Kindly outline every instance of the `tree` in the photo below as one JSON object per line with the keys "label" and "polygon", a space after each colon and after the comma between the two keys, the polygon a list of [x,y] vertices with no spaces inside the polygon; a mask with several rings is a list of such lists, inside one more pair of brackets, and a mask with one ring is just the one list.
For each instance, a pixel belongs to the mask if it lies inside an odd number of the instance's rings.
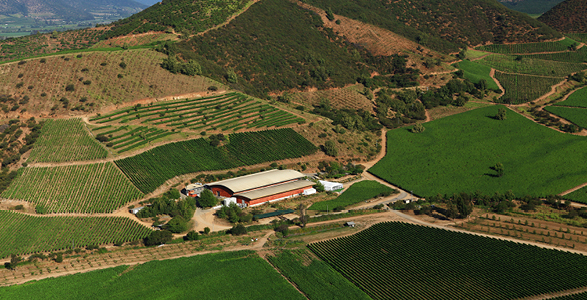
{"label": "tree", "polygon": [[59,263],[63,262],[63,254],[61,253],[57,253],[59,254],[56,254],[55,258],[55,262]]}
{"label": "tree", "polygon": [[463,218],[467,217],[472,213],[473,209],[473,203],[469,200],[461,196],[458,196],[457,198],[456,204],[460,217]]}
{"label": "tree", "polygon": [[170,231],[166,230],[161,230],[159,231],[154,231],[147,237],[144,240],[145,245],[148,246],[159,245],[164,244],[171,241],[173,237],[172,233]]}
{"label": "tree", "polygon": [[188,232],[188,233],[184,238],[184,240],[191,241],[200,239],[199,238],[199,234],[195,231],[191,230],[193,231]]}
{"label": "tree", "polygon": [[300,226],[303,227],[305,227],[307,223],[309,218],[305,213],[306,208],[304,204],[300,203],[299,208],[298,206],[299,214]]}
{"label": "tree", "polygon": [[185,231],[188,229],[187,222],[184,218],[180,216],[176,216],[167,223],[167,229],[170,231],[174,233],[180,233]]}
{"label": "tree", "polygon": [[234,70],[232,69],[228,69],[226,72],[226,77],[228,82],[231,83],[237,83],[238,81],[238,77]]}
{"label": "tree", "polygon": [[456,206],[454,205],[453,200],[449,200],[447,203],[446,216],[449,218],[453,219],[457,216],[459,212]]}
{"label": "tree", "polygon": [[335,144],[333,141],[329,140],[330,141],[326,141],[324,146],[325,152],[327,155],[335,157],[338,154],[337,151]]}
{"label": "tree", "polygon": [[425,129],[425,127],[420,123],[416,123],[418,124],[415,124],[411,131],[414,133],[420,133],[424,131]]}
{"label": "tree", "polygon": [[197,202],[200,207],[206,208],[215,206],[218,202],[217,198],[214,195],[211,190],[205,189],[200,195],[198,198]]}
{"label": "tree", "polygon": [[247,234],[247,232],[246,228],[243,224],[240,224],[233,226],[230,231],[231,234],[234,235],[242,235]]}
{"label": "tree", "polygon": [[319,182],[318,182],[312,187],[318,192],[324,192],[325,190],[325,188],[323,184]]}
{"label": "tree", "polygon": [[75,90],[75,86],[72,84],[68,84],[65,89],[67,91],[73,91]]}
{"label": "tree", "polygon": [[496,114],[495,119],[500,120],[506,120],[506,109],[504,108],[499,108],[498,111],[497,116]]}
{"label": "tree", "polygon": [[498,178],[499,177],[502,177],[504,174],[504,167],[502,163],[498,162],[493,168],[497,173]]}
{"label": "tree", "polygon": [[208,235],[210,232],[211,231],[209,227],[205,227],[204,230],[204,234]]}

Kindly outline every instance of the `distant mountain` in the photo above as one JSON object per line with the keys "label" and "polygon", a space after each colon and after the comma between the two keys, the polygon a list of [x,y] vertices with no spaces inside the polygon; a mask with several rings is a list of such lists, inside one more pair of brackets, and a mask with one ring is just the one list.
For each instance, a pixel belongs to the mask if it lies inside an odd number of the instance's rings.
{"label": "distant mountain", "polygon": [[161,2],[161,0],[137,0],[137,2],[150,6],[158,2]]}
{"label": "distant mountain", "polygon": [[122,17],[126,17],[138,12],[147,7],[146,5],[130,0],[0,0],[0,15],[13,15],[17,14],[26,17],[33,17],[37,19],[72,21],[78,21],[93,20],[95,16],[106,14],[118,14]]}
{"label": "distant mountain", "polygon": [[587,33],[587,1],[583,0],[567,0],[554,7],[549,11],[543,14],[538,20],[539,20],[560,31],[566,33]]}
{"label": "distant mountain", "polygon": [[540,15],[544,13],[563,1],[565,0],[497,0],[505,6],[513,10],[533,15]]}

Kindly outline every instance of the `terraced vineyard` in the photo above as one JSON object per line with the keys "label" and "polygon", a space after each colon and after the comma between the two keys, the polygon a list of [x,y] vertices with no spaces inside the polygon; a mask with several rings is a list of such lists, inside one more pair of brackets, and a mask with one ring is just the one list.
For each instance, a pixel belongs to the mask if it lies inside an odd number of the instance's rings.
{"label": "terraced vineyard", "polygon": [[107,157],[107,150],[101,146],[95,139],[90,136],[83,122],[79,119],[58,119],[54,120],[50,119],[44,122],[41,134],[34,146],[29,158],[29,162],[65,162],[98,159]]}
{"label": "terraced vineyard", "polygon": [[361,109],[369,111],[372,109],[373,105],[372,101],[359,92],[365,88],[361,85],[357,85],[339,89],[315,91],[316,92],[303,92],[292,94],[292,102],[304,105],[316,105],[320,104],[321,99],[328,99],[332,107],[340,109],[344,108]]}
{"label": "terraced vineyard", "polygon": [[[206,93],[209,86],[223,88],[221,84],[201,76],[189,76],[170,73],[159,65],[167,55],[147,49],[136,50],[103,52],[90,52],[57,56],[28,60],[24,63],[13,63],[0,65],[0,78],[1,92],[5,94],[14,94],[21,97],[29,96],[31,100],[26,104],[20,106],[31,112],[38,113],[52,111],[58,112],[64,109],[79,111],[91,111],[98,106],[109,104],[117,104],[150,97],[162,97],[171,95],[200,92]],[[73,89],[65,90],[71,84]],[[67,101],[60,101],[64,97]]]}
{"label": "terraced vineyard", "polygon": [[479,50],[486,51],[494,53],[507,54],[537,53],[542,52],[556,52],[567,51],[571,45],[578,43],[571,39],[567,38],[561,41],[551,42],[534,43],[518,44],[499,44],[487,45],[476,48]]}
{"label": "terraced vineyard", "polygon": [[555,104],[554,105],[558,106],[579,107],[587,108],[587,87],[585,87],[581,89],[576,91],[569,96],[566,100]]}
{"label": "terraced vineyard", "polygon": [[167,130],[155,128],[151,128],[144,126],[135,126],[137,127],[126,126],[114,127],[110,125],[107,125],[94,129],[94,133],[105,136],[107,139],[104,144],[119,153],[121,153],[141,147],[175,134],[177,133]]}
{"label": "terraced vineyard", "polygon": [[587,108],[566,107],[554,106],[547,106],[543,109],[567,120],[582,128],[587,128]]}
{"label": "terraced vineyard", "polygon": [[520,57],[532,59],[538,59],[556,61],[574,63],[583,63],[587,62],[587,47],[583,47],[575,51],[561,52],[557,53],[539,54],[524,55]]}
{"label": "terraced vineyard", "polygon": [[580,41],[586,43],[587,43],[587,33],[568,33],[564,35],[566,35],[575,40]]}
{"label": "terraced vineyard", "polygon": [[397,191],[376,181],[366,180],[355,183],[351,186],[338,197],[335,199],[327,201],[323,201],[315,203],[307,209],[314,210],[322,210],[320,211],[332,210],[338,207],[344,207],[358,203],[378,196],[389,195]]}
{"label": "terraced vineyard", "polygon": [[36,217],[13,212],[0,210],[0,223],[2,227],[0,234],[0,258],[4,258],[12,254],[22,255],[38,252],[46,252],[84,246],[126,242],[141,239],[149,235],[151,230],[128,218],[122,217]]}
{"label": "terraced vineyard", "polygon": [[501,97],[500,101],[503,103],[519,104],[528,102],[537,99],[551,90],[551,86],[561,82],[564,78],[550,77],[543,77],[528,75],[520,75],[504,73],[496,70],[495,75],[496,79],[501,83],[505,90],[505,94]]}
{"label": "terraced vineyard", "polygon": [[310,244],[309,247],[313,252],[374,299],[513,299],[583,287],[587,284],[587,275],[584,271],[587,266],[587,258],[582,255],[548,249],[446,230],[396,222],[388,222],[374,225],[368,229],[353,235],[322,242]]}
{"label": "terraced vineyard", "polygon": [[42,213],[109,213],[130,201],[141,198],[143,194],[133,186],[125,176],[111,162],[95,164],[37,168],[29,167],[20,169],[17,176],[8,188],[0,195],[4,198],[23,200],[31,202],[37,205],[37,212]]}
{"label": "terraced vineyard", "polygon": [[557,61],[534,59],[520,56],[518,57],[492,54],[482,59],[475,61],[477,62],[504,72],[532,75],[537,75],[555,77],[563,77],[576,72],[586,69],[586,65],[579,63],[570,63]]}
{"label": "terraced vineyard", "polygon": [[221,131],[271,127],[278,127],[304,121],[304,119],[287,112],[278,109],[266,103],[250,98],[243,94],[237,93],[228,93],[219,96],[155,103],[149,105],[126,108],[110,114],[95,117],[90,120],[100,124],[126,123],[130,122],[144,124],[163,126],[176,129],[181,129]]}
{"label": "terraced vineyard", "polygon": [[198,139],[168,144],[157,147],[135,156],[116,161],[117,165],[138,188],[145,193],[152,192],[166,181],[176,176],[195,172],[227,169],[284,159],[301,157],[315,153],[318,148],[290,128],[283,129],[230,134],[227,145],[220,147],[214,147],[207,141],[203,139]]}

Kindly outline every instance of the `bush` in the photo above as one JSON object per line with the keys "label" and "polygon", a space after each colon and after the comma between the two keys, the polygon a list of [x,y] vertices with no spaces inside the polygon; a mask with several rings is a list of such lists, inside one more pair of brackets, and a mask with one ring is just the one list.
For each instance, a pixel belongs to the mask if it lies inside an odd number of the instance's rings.
{"label": "bush", "polygon": [[173,236],[171,232],[167,230],[162,230],[158,231],[155,231],[151,233],[148,237],[144,239],[144,242],[146,246],[160,245],[163,244],[170,242],[172,240]]}
{"label": "bush", "polygon": [[415,124],[411,131],[414,133],[420,133],[424,131],[425,129],[425,127],[420,123],[416,123],[418,124]]}
{"label": "bush", "polygon": [[165,228],[174,233],[180,233],[186,231],[188,228],[187,224],[188,225],[186,220],[180,216],[177,216],[170,220],[167,224]]}
{"label": "bush", "polygon": [[247,234],[247,230],[245,226],[243,224],[240,224],[233,226],[230,231],[231,234],[234,235],[242,235]]}
{"label": "bush", "polygon": [[65,89],[65,91],[73,91],[75,90],[75,86],[72,84],[68,84]]}
{"label": "bush", "polygon": [[184,240],[189,241],[198,240],[199,238],[199,234],[195,231],[191,230],[193,231],[188,232],[188,233],[184,238]]}
{"label": "bush", "polygon": [[197,200],[198,205],[203,208],[214,207],[218,202],[217,198],[215,197],[211,191],[206,189],[201,193]]}
{"label": "bush", "polygon": [[121,62],[119,65],[122,69],[126,69],[127,65],[125,62]]}

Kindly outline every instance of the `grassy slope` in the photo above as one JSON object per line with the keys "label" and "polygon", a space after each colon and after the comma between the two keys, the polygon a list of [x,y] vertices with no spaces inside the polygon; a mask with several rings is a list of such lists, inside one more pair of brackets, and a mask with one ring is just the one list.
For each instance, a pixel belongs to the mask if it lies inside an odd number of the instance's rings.
{"label": "grassy slope", "polygon": [[458,63],[458,68],[464,72],[464,77],[474,83],[478,83],[483,78],[487,83],[488,88],[495,90],[500,89],[490,75],[491,68],[487,66],[466,60],[464,60]]}
{"label": "grassy slope", "polygon": [[[295,251],[285,250],[275,256],[267,256],[267,258],[273,265],[279,269],[281,273],[294,283],[307,297],[313,300],[326,299],[370,299],[366,294],[333,269],[330,265],[309,255],[306,249]],[[306,263],[309,258],[310,262]]]}
{"label": "grassy slope", "polygon": [[179,43],[177,47],[184,58],[194,58],[202,64],[203,75],[225,82],[226,69],[233,68],[239,76],[237,87],[248,94],[260,96],[272,91],[278,91],[315,86],[321,89],[332,87],[341,87],[347,84],[354,83],[359,76],[366,75],[371,68],[362,63],[360,57],[356,57],[339,41],[330,40],[329,36],[333,39],[340,39],[336,35],[323,28],[321,19],[312,12],[306,11],[295,4],[285,0],[267,0],[255,4],[227,25],[204,35],[195,37],[187,43]]}
{"label": "grassy slope", "polygon": [[[499,121],[492,118],[501,106],[495,106],[475,110],[427,123],[424,132],[419,134],[411,133],[407,127],[388,132],[388,152],[385,158],[370,169],[372,173],[405,189],[413,190],[416,195],[429,196],[437,194],[480,191],[487,194],[511,190],[517,195],[538,195],[555,194],[586,182],[585,174],[587,167],[582,163],[587,142],[586,138],[560,133],[539,125],[507,109],[507,120]],[[500,161],[504,165],[506,174],[502,177],[493,177],[496,173],[490,168]]]}
{"label": "grassy slope", "polygon": [[209,254],[171,260],[149,262],[135,267],[131,270],[123,273],[125,266],[79,274],[42,280],[25,285],[0,288],[0,297],[7,299],[45,299],[49,298],[62,299],[162,299],[305,299],[302,295],[276,272],[270,265],[253,252],[241,251]]}
{"label": "grassy slope", "polygon": [[567,100],[557,103],[554,105],[561,106],[582,107],[587,108],[587,87],[585,87],[575,92],[568,97]]}
{"label": "grassy slope", "polygon": [[[29,112],[37,113],[50,111],[55,106],[57,112],[67,111],[63,108],[64,103],[59,101],[63,96],[68,99],[70,108],[78,107],[82,110],[91,111],[97,106],[109,104],[116,104],[148,97],[158,97],[184,93],[205,92],[209,86],[220,84],[199,76],[193,77],[171,73],[158,66],[166,55],[148,50],[129,50],[131,51],[95,52],[72,55],[47,57],[44,64],[40,59],[33,59],[21,65],[13,63],[0,66],[0,93],[14,94],[18,97],[30,96],[31,100],[25,105],[21,105],[21,109],[26,108]],[[66,91],[65,87],[69,84],[74,84],[74,91]],[[126,62],[126,68],[120,68],[120,62]],[[84,102],[78,101],[84,97],[88,99]],[[22,87],[18,88],[17,83],[23,83]],[[123,78],[118,78],[118,74],[122,74]],[[81,54],[81,58],[76,57]],[[46,92],[46,96],[41,95]]]}
{"label": "grassy slope", "polygon": [[587,128],[587,108],[575,108],[555,106],[546,106],[544,109],[575,124],[576,125],[583,128]]}
{"label": "grassy slope", "polygon": [[347,206],[361,202],[378,196],[379,194],[388,192],[390,193],[394,191],[394,190],[376,181],[361,181],[354,184],[338,197],[336,199],[314,203],[309,209],[314,210],[327,210],[328,207],[331,210],[337,207],[343,206]]}
{"label": "grassy slope", "polygon": [[388,29],[420,43],[427,47],[445,52],[453,52],[458,51],[458,44],[476,45],[485,42],[525,42],[538,41],[542,39],[550,39],[561,36],[550,28],[524,14],[512,11],[507,9],[495,1],[479,0],[441,1],[420,1],[416,4],[408,0],[390,1],[352,0],[305,0],[304,2],[326,9],[331,8],[334,13],[366,22]]}

